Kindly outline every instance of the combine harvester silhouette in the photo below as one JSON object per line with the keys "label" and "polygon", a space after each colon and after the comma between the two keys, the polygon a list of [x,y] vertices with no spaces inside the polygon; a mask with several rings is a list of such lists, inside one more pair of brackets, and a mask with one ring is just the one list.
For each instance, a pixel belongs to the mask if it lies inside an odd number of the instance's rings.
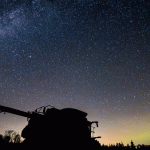
{"label": "combine harvester silhouette", "polygon": [[21,137],[25,138],[24,143],[23,141],[24,146],[31,147],[35,147],[37,148],[42,147],[46,147],[44,148],[51,146],[56,148],[54,149],[66,148],[64,149],[69,149],[73,148],[78,149],[82,149],[98,148],[99,146],[99,142],[95,139],[98,138],[102,138],[99,136],[100,137],[95,137],[91,136],[94,132],[94,127],[91,125],[95,123],[98,128],[98,121],[88,121],[86,117],[87,113],[77,109],[71,108],[58,109],[51,105],[45,106],[38,108],[34,111],[30,112],[26,112],[12,108],[0,105],[0,112],[6,112],[18,115],[23,117],[27,117],[28,123],[28,124],[22,131]]}

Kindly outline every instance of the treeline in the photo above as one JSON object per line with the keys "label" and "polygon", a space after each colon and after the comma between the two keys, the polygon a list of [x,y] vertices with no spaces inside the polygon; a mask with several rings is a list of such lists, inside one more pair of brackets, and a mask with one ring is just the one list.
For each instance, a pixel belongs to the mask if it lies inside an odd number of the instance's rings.
{"label": "treeline", "polygon": [[103,145],[105,144],[101,145],[100,143],[100,149],[103,150],[104,149],[105,150],[114,149],[121,150],[119,149],[126,150],[146,150],[150,149],[150,145],[138,144],[136,147],[133,141],[131,139],[131,143],[129,145],[128,143],[126,147],[122,142],[120,143],[113,144],[107,145]]}
{"label": "treeline", "polygon": [[9,131],[5,131],[4,135],[0,134],[0,149],[2,149],[3,150],[3,149],[7,150],[11,149],[20,150],[22,147],[21,141],[22,143],[22,139],[20,135],[21,134],[19,134],[12,130],[7,130]]}
{"label": "treeline", "polygon": [[[19,149],[23,148],[25,145],[22,144],[22,140],[23,141],[20,135],[21,134],[19,134],[12,130],[7,130],[9,131],[5,131],[4,135],[1,135],[0,133],[0,144],[2,148],[2,146],[6,149],[12,148]],[[112,144],[108,145],[100,144],[99,142],[99,146],[96,147],[97,150],[107,150],[112,149],[119,150],[123,149],[121,150],[146,150],[150,149],[150,144],[149,146],[147,145],[139,145],[135,146],[134,142],[132,140],[131,143],[126,146],[121,142],[121,143]]]}
{"label": "treeline", "polygon": [[17,143],[21,143],[22,140],[20,139],[22,139],[19,133],[18,133],[13,130],[8,130],[6,131],[5,131],[4,135],[1,135],[0,133],[0,143],[3,144]]}

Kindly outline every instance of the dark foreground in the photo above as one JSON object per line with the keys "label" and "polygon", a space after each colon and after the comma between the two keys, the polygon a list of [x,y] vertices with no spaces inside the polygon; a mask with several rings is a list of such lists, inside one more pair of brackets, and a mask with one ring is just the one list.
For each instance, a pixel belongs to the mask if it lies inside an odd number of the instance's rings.
{"label": "dark foreground", "polygon": [[[50,143],[46,146],[42,145],[37,145],[39,146],[35,145],[29,146],[28,144],[28,146],[24,144],[20,143],[0,143],[1,149],[2,150],[8,150],[12,149],[16,150],[29,149],[42,149],[40,148],[44,149],[46,148],[47,150],[50,149],[56,149],[54,150],[65,148],[63,145],[63,147],[59,146],[59,149],[57,144],[55,148],[54,144],[52,147]],[[112,145],[106,146],[108,145],[103,145],[99,144],[99,145],[100,146],[93,149],[102,150],[114,150],[112,149],[119,150],[149,150],[150,148],[150,146],[145,145],[131,146],[132,145],[125,146],[119,143],[115,144],[117,145]],[[74,149],[74,146],[73,145],[68,146],[71,148],[69,148],[70,150]],[[82,148],[78,147],[78,150],[82,149],[83,150],[83,146]],[[86,145],[85,144],[85,149],[87,149]]]}

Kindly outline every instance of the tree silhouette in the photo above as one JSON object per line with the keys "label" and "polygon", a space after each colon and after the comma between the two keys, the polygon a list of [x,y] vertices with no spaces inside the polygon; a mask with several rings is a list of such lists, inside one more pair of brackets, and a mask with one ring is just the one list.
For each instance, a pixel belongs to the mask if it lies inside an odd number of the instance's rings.
{"label": "tree silhouette", "polygon": [[19,134],[18,135],[16,131],[12,130],[9,130],[5,131],[4,136],[1,135],[0,137],[0,141],[2,141],[6,143],[21,143],[21,136]]}
{"label": "tree silhouette", "polygon": [[134,149],[135,147],[135,146],[132,140],[131,141],[131,148]]}
{"label": "tree silhouette", "polygon": [[6,132],[5,130],[4,136],[5,142],[12,143],[13,143],[13,140],[16,135],[16,132],[13,130],[7,130]]}
{"label": "tree silhouette", "polygon": [[4,136],[4,142],[6,143],[10,143],[10,138],[11,140],[10,136],[6,136],[8,135]]}
{"label": "tree silhouette", "polygon": [[18,134],[17,134],[14,139],[14,143],[21,143],[21,136]]}
{"label": "tree silhouette", "polygon": [[4,136],[0,134],[0,144],[3,144],[4,142],[3,137]]}

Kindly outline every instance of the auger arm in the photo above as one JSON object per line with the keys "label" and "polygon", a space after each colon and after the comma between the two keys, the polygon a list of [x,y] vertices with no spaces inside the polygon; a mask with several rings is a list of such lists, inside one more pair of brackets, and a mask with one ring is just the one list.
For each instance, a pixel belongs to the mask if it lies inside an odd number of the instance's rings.
{"label": "auger arm", "polygon": [[31,118],[32,114],[30,114],[30,113],[19,110],[12,108],[0,105],[0,112],[5,112],[3,113],[7,112],[10,113],[21,116],[29,118]]}

